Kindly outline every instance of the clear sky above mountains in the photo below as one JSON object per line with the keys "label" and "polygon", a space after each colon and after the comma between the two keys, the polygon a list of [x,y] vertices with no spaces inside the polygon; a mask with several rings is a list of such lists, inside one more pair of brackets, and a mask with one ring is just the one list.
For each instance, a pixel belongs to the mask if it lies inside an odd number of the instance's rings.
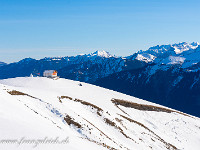
{"label": "clear sky above mountains", "polygon": [[74,55],[84,53],[90,53],[99,50],[104,50],[108,51],[112,54],[123,56],[129,55],[141,49],[145,50],[152,46],[160,44],[171,44],[185,41],[187,42],[200,41],[200,32],[199,28],[200,20],[200,13],[199,8],[200,4],[199,0],[141,0],[0,0],[0,61],[9,62],[17,61],[25,57],[41,58],[47,56],[63,56]]}

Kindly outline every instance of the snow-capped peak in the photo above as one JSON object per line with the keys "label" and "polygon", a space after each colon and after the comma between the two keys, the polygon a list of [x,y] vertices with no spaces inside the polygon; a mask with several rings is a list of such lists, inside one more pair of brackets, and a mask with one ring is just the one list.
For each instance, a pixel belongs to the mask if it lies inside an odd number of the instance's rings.
{"label": "snow-capped peak", "polygon": [[199,45],[199,43],[197,42],[188,43],[186,42],[180,42],[182,43],[177,43],[170,45],[172,44],[166,45],[159,45],[151,47],[146,51],[139,51],[139,54],[147,53],[153,55],[157,57],[160,55],[162,55],[167,52],[168,53],[170,53],[170,55],[179,54],[185,51],[191,50],[192,49],[196,49]]}
{"label": "snow-capped peak", "polygon": [[89,56],[93,56],[106,57],[104,58],[114,57],[108,52],[103,50],[101,51],[98,50],[93,53],[89,54]]}
{"label": "snow-capped peak", "polygon": [[193,42],[189,45],[196,46],[200,45],[199,42]]}
{"label": "snow-capped peak", "polygon": [[189,43],[185,42],[181,42],[183,43],[173,44],[172,46],[175,50],[173,51],[177,54],[179,54],[185,51],[191,50],[192,49],[196,49],[198,47],[199,43],[197,42]]}

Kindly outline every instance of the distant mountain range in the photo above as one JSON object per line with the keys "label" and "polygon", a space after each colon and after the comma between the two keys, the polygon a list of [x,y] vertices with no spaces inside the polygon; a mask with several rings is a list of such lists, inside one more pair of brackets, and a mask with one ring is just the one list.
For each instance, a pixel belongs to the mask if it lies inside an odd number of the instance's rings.
{"label": "distant mountain range", "polygon": [[0,67],[1,72],[0,75],[0,79],[29,76],[32,72],[33,75],[37,75],[42,74],[44,70],[53,69],[57,70],[60,77],[83,81],[88,82],[92,82],[96,81],[96,79],[104,77],[109,75],[113,73],[122,71],[125,64],[123,59],[119,57],[116,57],[111,55],[107,52],[103,51],[97,51],[93,53],[86,55],[80,55],[68,57],[47,57],[43,59],[37,60],[30,58],[26,58],[16,63],[13,63]]}
{"label": "distant mountain range", "polygon": [[59,77],[91,83],[141,98],[167,106],[186,112],[193,115],[200,116],[200,80],[200,48],[199,43],[195,42],[191,43],[182,42],[177,44],[167,45],[160,45],[152,47],[145,51],[140,51],[130,56],[124,57],[116,57],[104,51],[99,51],[89,54],[66,57],[47,57],[43,59],[37,60],[31,58],[27,58],[15,63],[0,66],[0,79],[29,76],[30,74],[37,75],[42,74],[44,70],[51,69],[57,70]]}
{"label": "distant mountain range", "polygon": [[0,67],[4,65],[6,65],[6,63],[2,62],[0,62]]}
{"label": "distant mountain range", "polygon": [[200,47],[198,43],[178,43],[180,44],[169,45],[165,45],[152,47],[146,51],[141,51],[130,56],[126,58],[129,59],[142,61],[147,63],[147,65],[141,68],[137,69],[128,70],[116,73],[104,78],[97,80],[94,84],[114,90],[141,98],[170,107],[198,116],[200,116]]}

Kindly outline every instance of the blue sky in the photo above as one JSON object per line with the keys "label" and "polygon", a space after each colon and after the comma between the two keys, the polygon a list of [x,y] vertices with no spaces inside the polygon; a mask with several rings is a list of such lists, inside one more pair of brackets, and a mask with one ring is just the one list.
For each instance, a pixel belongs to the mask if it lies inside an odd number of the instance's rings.
{"label": "blue sky", "polygon": [[160,44],[171,44],[185,41],[186,42],[200,42],[200,31],[199,27],[200,23],[200,13],[199,8],[200,4],[200,0],[114,0],[0,0],[0,61],[9,62],[17,61],[26,57],[30,57],[38,59],[40,58],[52,56],[63,56],[74,55],[93,52],[97,50],[105,50],[113,54],[120,56],[126,56],[132,54],[140,49],[145,50],[152,46]]}

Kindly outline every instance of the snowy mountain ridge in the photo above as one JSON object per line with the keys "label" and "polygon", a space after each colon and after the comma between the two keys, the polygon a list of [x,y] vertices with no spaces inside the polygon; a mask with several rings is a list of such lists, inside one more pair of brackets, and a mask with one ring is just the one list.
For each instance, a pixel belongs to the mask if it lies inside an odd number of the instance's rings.
{"label": "snowy mountain ridge", "polygon": [[100,52],[99,50],[95,52],[87,55],[88,57],[93,56],[106,57],[104,58],[115,57],[113,56],[108,52],[103,50],[101,51]]}
{"label": "snowy mountain ridge", "polygon": [[3,62],[0,62],[0,66],[3,66],[7,64]]}
{"label": "snowy mountain ridge", "polygon": [[182,43],[178,43],[166,45],[159,45],[151,47],[148,50],[144,51],[139,51],[140,54],[144,53],[148,53],[156,56],[157,57],[164,54],[164,53],[169,52],[172,54],[179,54],[185,51],[196,49],[199,45],[199,43],[197,42],[188,43],[186,42],[180,42]]}
{"label": "snowy mountain ridge", "polygon": [[[199,43],[197,42],[189,43],[184,42],[180,43],[171,45],[159,45],[152,47],[145,51],[140,51],[134,55],[135,56],[131,58],[134,60],[135,59],[141,61],[143,61],[147,63],[154,63],[157,65],[155,65],[153,70],[166,69],[166,66],[169,65],[180,65],[180,67],[185,69],[193,66],[199,63],[200,63],[200,50]],[[130,58],[130,57],[131,56],[127,57]]]}
{"label": "snowy mountain ridge", "polygon": [[[198,63],[200,63],[199,54],[199,43],[195,42],[191,43],[182,42],[177,44],[167,45],[159,45],[152,47],[145,51],[140,51],[130,56],[126,57],[117,57],[105,51],[97,51],[93,53],[81,55],[74,56],[56,57],[46,57],[42,59],[37,60],[30,58],[26,58],[22,60],[17,63],[8,64],[6,67],[0,68],[0,70],[6,70],[3,72],[11,72],[16,64],[25,66],[31,64],[32,68],[26,75],[36,72],[41,74],[46,69],[52,69],[61,70],[61,76],[64,77],[70,76],[71,79],[79,80],[80,75],[81,81],[92,82],[96,80],[97,78],[101,78],[113,73],[129,69],[138,68],[137,66],[143,67],[146,64],[156,64],[153,70],[162,69],[166,69],[166,66],[171,65],[179,65],[183,68],[190,71],[192,66],[193,71],[198,70]],[[104,70],[103,72],[98,72],[96,76],[94,74],[90,77],[88,77],[90,69],[91,68],[95,69],[91,71],[99,70],[97,71]],[[17,76],[14,76],[3,74],[2,77],[0,73],[0,78],[15,77]],[[70,75],[64,75],[62,72],[66,73]],[[70,69],[75,66],[76,69]],[[66,68],[71,70],[67,72]],[[10,70],[11,65],[14,67]],[[134,63],[138,61],[141,63]],[[94,76],[93,80],[92,76]],[[75,74],[72,73],[75,72]]]}
{"label": "snowy mountain ridge", "polygon": [[64,59],[68,60],[69,59],[70,61],[70,57],[72,60],[72,58],[76,59],[75,58],[91,57],[89,58],[96,57],[108,58],[111,57],[117,57],[112,55],[108,52],[103,50],[98,50],[92,53],[86,54],[81,54],[74,56],[67,56],[61,57],[63,56],[55,57],[45,57],[45,59],[50,60],[59,60]]}
{"label": "snowy mountain ridge", "polygon": [[117,72],[122,71],[124,66],[124,60],[120,57],[113,56],[107,52],[105,51],[96,51],[96,52],[89,54],[73,56],[57,57],[46,57],[42,59],[38,60],[30,58],[26,58],[16,63],[12,63],[5,66],[0,67],[1,72],[0,75],[0,79],[3,79],[24,76],[28,76],[31,74],[35,75],[42,74],[43,74],[44,70],[57,70],[59,74],[61,77],[70,79],[83,81],[86,82],[90,82],[90,83],[94,81],[98,78],[104,77],[110,74]]}
{"label": "snowy mountain ridge", "polygon": [[[69,143],[62,145],[54,144],[49,145],[42,144],[37,146],[36,149],[68,149],[72,150],[83,149],[92,149],[99,150],[103,149],[148,150],[173,149],[194,150],[198,150],[200,143],[200,119],[169,108],[120,93],[85,83],[60,78],[56,80],[40,77],[31,78],[31,77],[0,80],[0,125],[1,139],[6,138],[14,138],[19,139],[22,137],[38,139],[44,137],[55,137],[63,138],[68,136]],[[11,150],[16,148],[16,145],[0,144],[0,149],[7,149]],[[26,144],[18,146],[18,149],[32,149],[31,145]]]}

